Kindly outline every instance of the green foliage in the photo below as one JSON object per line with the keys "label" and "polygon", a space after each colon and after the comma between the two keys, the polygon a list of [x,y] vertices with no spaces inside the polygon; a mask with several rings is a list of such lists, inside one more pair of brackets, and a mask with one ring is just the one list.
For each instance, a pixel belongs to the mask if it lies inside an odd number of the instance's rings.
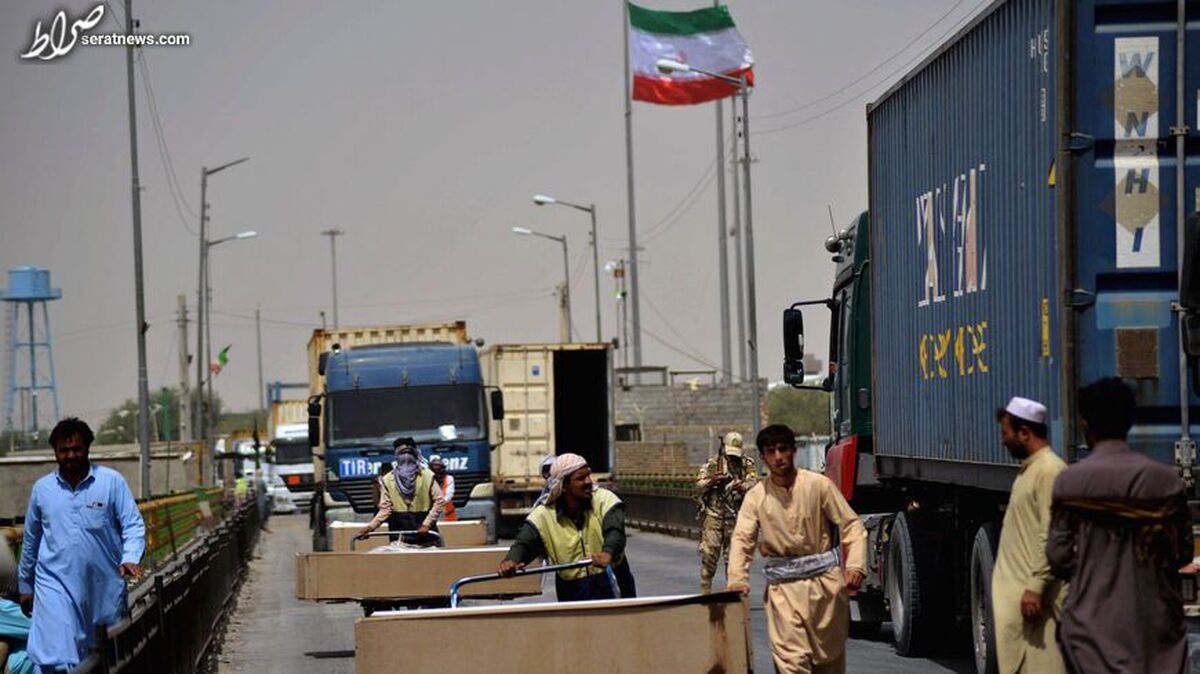
{"label": "green foliage", "polygon": [[[150,397],[152,416],[150,431],[152,441],[172,439],[177,440],[180,436],[179,401],[178,390],[164,387],[156,391],[152,391]],[[138,407],[137,399],[126,399],[121,405],[111,411],[96,433],[96,444],[131,444],[137,442],[137,429]],[[222,404],[220,398],[214,394],[214,405],[218,427],[222,416]]]}
{"label": "green foliage", "polygon": [[768,396],[768,417],[770,424],[780,423],[788,425],[798,434],[812,434],[824,435],[830,432],[829,406],[830,402],[829,394],[823,391],[794,389],[789,386],[779,386],[770,390]]}

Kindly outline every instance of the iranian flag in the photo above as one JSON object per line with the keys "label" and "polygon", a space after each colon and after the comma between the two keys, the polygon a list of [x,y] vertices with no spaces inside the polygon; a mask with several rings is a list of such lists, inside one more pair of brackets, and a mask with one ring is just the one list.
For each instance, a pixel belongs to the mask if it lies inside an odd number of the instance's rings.
{"label": "iranian flag", "polygon": [[701,103],[735,95],[738,90],[737,86],[697,72],[663,74],[658,71],[655,64],[658,59],[670,59],[703,70],[735,77],[745,74],[749,83],[753,84],[753,58],[750,50],[739,33],[726,6],[719,6],[684,12],[654,11],[629,3],[630,57],[633,79],[632,99],[663,105],[687,105]]}

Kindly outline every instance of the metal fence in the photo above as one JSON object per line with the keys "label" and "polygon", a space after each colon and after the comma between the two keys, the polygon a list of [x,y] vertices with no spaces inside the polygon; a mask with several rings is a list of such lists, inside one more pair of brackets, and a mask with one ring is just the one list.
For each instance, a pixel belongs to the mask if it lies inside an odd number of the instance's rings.
{"label": "metal fence", "polygon": [[154,673],[183,674],[197,671],[208,653],[232,602],[249,561],[260,530],[260,511],[252,498],[241,505],[212,531],[197,538],[153,576],[151,582],[145,582],[130,592],[128,616],[116,625],[98,627],[93,654],[75,671],[97,674],[127,674]]}

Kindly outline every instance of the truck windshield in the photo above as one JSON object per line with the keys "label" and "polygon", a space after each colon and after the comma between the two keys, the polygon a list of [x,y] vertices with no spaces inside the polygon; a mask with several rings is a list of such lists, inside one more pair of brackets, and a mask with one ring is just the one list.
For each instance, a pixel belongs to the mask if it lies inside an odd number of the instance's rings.
{"label": "truck windshield", "polygon": [[276,441],[274,444],[274,462],[279,465],[288,465],[308,463],[312,461],[312,453],[311,448],[307,440],[295,441],[284,442]]}
{"label": "truck windshield", "polygon": [[455,425],[460,440],[480,440],[486,431],[486,425],[480,422],[483,417],[483,398],[480,386],[465,384],[440,385],[377,389],[361,389],[329,393],[329,419],[331,423],[330,446],[366,440],[411,436],[418,441],[435,439],[439,437],[438,428],[445,425]]}

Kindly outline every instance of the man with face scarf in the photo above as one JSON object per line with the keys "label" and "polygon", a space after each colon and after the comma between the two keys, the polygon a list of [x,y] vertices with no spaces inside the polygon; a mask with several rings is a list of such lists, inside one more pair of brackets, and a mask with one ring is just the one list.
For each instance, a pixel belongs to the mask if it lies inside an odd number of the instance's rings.
{"label": "man with face scarf", "polygon": [[579,455],[568,453],[557,456],[550,468],[550,489],[545,502],[536,506],[522,525],[506,558],[499,567],[499,574],[508,577],[538,557],[543,557],[552,565],[591,560],[593,566],[559,571],[556,576],[556,594],[559,601],[572,601],[615,598],[604,567],[612,566],[622,598],[636,597],[635,582],[624,554],[626,542],[623,503],[611,491],[595,486],[586,460]]}
{"label": "man with face scarf", "polygon": [[380,477],[380,499],[378,513],[358,534],[358,539],[363,539],[386,521],[390,531],[416,531],[421,536],[436,528],[436,523],[442,513],[445,502],[444,494],[430,470],[422,464],[420,455],[413,438],[403,437],[394,441],[395,459],[392,471]]}

